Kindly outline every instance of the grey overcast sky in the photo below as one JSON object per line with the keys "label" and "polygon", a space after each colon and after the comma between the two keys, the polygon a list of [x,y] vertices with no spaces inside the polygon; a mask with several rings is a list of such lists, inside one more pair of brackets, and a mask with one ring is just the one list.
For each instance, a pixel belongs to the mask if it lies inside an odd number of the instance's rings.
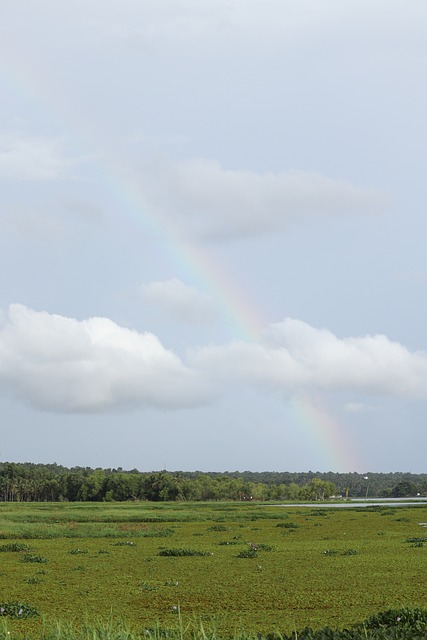
{"label": "grey overcast sky", "polygon": [[0,10],[0,460],[148,470],[407,471],[426,472],[427,345],[426,168],[427,130],[427,2],[421,0],[204,0],[3,0]]}

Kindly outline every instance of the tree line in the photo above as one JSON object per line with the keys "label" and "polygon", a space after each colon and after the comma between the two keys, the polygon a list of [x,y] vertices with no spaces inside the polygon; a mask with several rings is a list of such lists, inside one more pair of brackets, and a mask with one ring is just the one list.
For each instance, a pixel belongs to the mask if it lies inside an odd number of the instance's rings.
{"label": "tree line", "polygon": [[302,473],[282,472],[181,472],[156,471],[150,472],[141,472],[136,469],[131,470],[82,467],[67,468],[56,464],[42,464],[5,462],[0,464],[0,501],[9,502],[52,501],[126,501],[133,500],[166,501],[252,500],[265,501],[290,500],[323,500],[332,497],[407,497],[427,494],[427,474],[391,473],[346,474],[306,472]]}

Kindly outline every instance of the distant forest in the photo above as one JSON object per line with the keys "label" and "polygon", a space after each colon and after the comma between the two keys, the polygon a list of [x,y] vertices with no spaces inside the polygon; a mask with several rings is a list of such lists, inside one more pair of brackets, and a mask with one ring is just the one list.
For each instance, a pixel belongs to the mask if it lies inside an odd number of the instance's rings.
{"label": "distant forest", "polygon": [[107,469],[84,467],[67,468],[56,464],[42,464],[2,462],[0,466],[0,501],[7,502],[53,501],[126,501],[133,500],[166,501],[252,500],[257,501],[300,500],[323,500],[333,496],[355,498],[427,496],[427,474],[395,473],[324,473],[308,471],[303,473],[281,472],[199,472],[169,471],[141,472],[136,469],[127,471],[121,468]]}

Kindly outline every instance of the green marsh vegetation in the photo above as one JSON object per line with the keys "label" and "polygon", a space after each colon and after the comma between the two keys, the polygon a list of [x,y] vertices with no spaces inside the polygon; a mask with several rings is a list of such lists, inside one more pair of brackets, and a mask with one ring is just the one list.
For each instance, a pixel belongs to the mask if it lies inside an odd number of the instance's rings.
{"label": "green marsh vegetation", "polygon": [[309,626],[316,629],[328,626],[334,629],[348,627],[388,609],[424,608],[427,601],[427,531],[419,523],[427,521],[426,507],[364,507],[348,509],[267,506],[254,503],[136,503],[0,503],[0,618],[12,636],[37,637],[47,625],[83,624],[84,620],[100,620],[105,624],[120,625],[123,619],[131,633],[176,627],[179,618],[185,626],[192,620],[210,629],[215,625],[216,637],[233,636],[238,628],[249,634],[288,633]]}

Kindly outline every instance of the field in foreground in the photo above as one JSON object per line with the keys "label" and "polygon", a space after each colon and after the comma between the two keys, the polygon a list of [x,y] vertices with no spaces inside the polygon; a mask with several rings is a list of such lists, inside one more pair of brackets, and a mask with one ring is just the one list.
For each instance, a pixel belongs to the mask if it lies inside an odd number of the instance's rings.
{"label": "field in foreground", "polygon": [[[363,507],[346,510],[268,506],[249,503],[183,503],[51,504],[1,503],[0,508],[0,609],[15,606],[7,620],[12,633],[38,634],[44,622],[91,620],[125,620],[129,628],[138,632],[155,627],[157,623],[169,628],[176,626],[179,619],[215,622],[217,635],[229,635],[242,628],[251,633],[290,632],[307,626],[341,628],[357,623],[380,611],[405,607],[425,607],[427,600],[427,529],[419,524],[427,521],[426,507]],[[21,619],[33,609],[41,616]]]}

